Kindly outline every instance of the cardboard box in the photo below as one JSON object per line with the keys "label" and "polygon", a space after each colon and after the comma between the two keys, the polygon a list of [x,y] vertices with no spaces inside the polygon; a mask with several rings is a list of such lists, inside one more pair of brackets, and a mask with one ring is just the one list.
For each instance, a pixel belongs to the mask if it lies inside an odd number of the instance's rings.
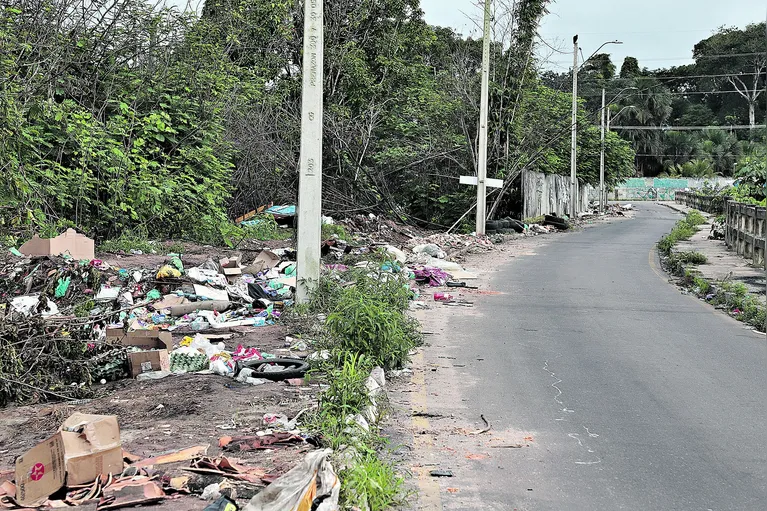
{"label": "cardboard box", "polygon": [[171,350],[173,346],[172,334],[168,331],[152,330],[139,330],[127,332],[120,328],[107,328],[106,333],[106,340],[110,342],[119,342],[125,346],[133,346],[141,348],[145,350],[158,349],[162,349]]}
{"label": "cardboard box", "polygon": [[64,444],[59,433],[34,447],[21,456],[17,458],[15,470],[16,490],[16,499],[20,505],[27,507],[36,507],[42,504],[52,494],[62,488],[65,482]]}
{"label": "cardboard box", "polygon": [[29,256],[61,255],[68,254],[73,258],[79,260],[87,259],[92,261],[95,257],[95,245],[94,240],[76,232],[75,230],[70,228],[60,235],[56,237],[47,239],[41,239],[38,235],[34,235],[32,239],[23,244],[18,250],[22,253]]}
{"label": "cardboard box", "polygon": [[17,488],[16,499],[21,505],[34,507],[43,503],[46,499],[64,486],[65,482],[69,485],[90,484],[101,474],[122,472],[124,464],[117,417],[75,413],[64,422],[55,435],[31,449],[17,459],[15,475]]}
{"label": "cardboard box", "polygon": [[170,371],[170,365],[169,354],[167,349],[161,349],[159,350],[132,352],[128,354],[131,377],[134,378],[138,375],[146,372],[159,371]]}

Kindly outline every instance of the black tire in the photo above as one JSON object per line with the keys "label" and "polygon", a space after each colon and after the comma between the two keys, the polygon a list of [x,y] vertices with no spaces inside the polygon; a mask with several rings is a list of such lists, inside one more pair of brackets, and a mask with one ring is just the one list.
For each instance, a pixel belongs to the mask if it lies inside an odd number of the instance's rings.
{"label": "black tire", "polygon": [[504,228],[499,230],[499,232],[502,234],[513,234],[517,232],[513,229],[509,228]]}
{"label": "black tire", "polygon": [[491,221],[487,221],[485,226],[487,231],[488,230],[496,230],[501,227],[500,226],[498,221],[493,220]]}
{"label": "black tire", "polygon": [[[261,378],[273,381],[280,381],[295,378],[303,378],[305,374],[309,369],[309,365],[304,360],[287,358],[276,358],[270,359],[249,360],[238,363],[238,367],[237,374],[243,368],[248,368],[252,369],[257,373],[253,377]],[[285,370],[277,372],[260,372],[259,369],[262,365],[274,364],[286,367]]]}
{"label": "black tire", "polygon": [[485,235],[493,235],[498,233],[497,229],[486,229]]}

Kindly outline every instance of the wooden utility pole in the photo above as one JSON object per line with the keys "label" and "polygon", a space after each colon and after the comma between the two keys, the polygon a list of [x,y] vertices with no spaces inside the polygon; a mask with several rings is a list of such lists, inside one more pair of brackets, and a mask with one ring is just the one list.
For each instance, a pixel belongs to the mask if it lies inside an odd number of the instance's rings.
{"label": "wooden utility pole", "polygon": [[318,285],[320,272],[322,174],[323,95],[324,70],[323,65],[324,36],[323,31],[323,0],[305,0],[304,11],[302,110],[299,177],[297,252],[297,302],[308,302],[310,292]]}
{"label": "wooden utility pole", "polygon": [[487,171],[488,135],[489,85],[491,23],[491,0],[484,0],[484,20],[483,51],[481,85],[481,95],[479,129],[478,146],[477,191],[476,235],[485,235],[487,187],[486,183]]}

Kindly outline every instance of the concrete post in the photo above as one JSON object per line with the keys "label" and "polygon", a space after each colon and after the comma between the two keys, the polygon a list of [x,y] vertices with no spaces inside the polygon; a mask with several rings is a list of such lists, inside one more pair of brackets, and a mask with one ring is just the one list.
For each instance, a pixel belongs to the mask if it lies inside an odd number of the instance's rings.
{"label": "concrete post", "polygon": [[487,196],[486,187],[488,139],[489,79],[491,27],[491,0],[484,0],[484,26],[483,49],[480,114],[478,145],[477,195],[476,230],[477,235],[485,235],[486,209],[486,200]]}
{"label": "concrete post", "polygon": [[572,71],[573,75],[572,108],[571,133],[571,165],[570,188],[570,215],[574,220],[577,216],[576,196],[577,190],[576,161],[577,153],[577,109],[578,105],[577,100],[578,60],[578,35],[573,36],[573,67]]}
{"label": "concrete post", "polygon": [[304,11],[303,72],[302,93],[302,116],[299,173],[298,223],[297,244],[297,301],[304,302],[308,300],[310,291],[315,288],[319,280],[320,268],[322,174],[323,86],[324,79],[323,56],[324,45],[323,22],[323,0],[305,0]]}

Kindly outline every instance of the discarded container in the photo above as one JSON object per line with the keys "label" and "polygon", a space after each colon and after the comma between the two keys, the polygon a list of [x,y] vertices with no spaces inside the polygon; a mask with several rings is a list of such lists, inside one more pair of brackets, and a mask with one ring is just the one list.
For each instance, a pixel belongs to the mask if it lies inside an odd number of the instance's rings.
{"label": "discarded container", "polygon": [[75,230],[70,228],[57,237],[46,239],[41,238],[37,235],[19,247],[19,251],[27,256],[68,255],[77,260],[92,260],[95,256],[95,245],[94,240],[76,232]]}
{"label": "discarded container", "polygon": [[19,457],[16,462],[16,478],[17,490],[16,499],[22,506],[38,506],[64,485],[65,477],[68,485],[91,484],[100,474],[121,473],[123,469],[123,459],[119,428],[116,417],[75,413],[63,423],[56,434]]}
{"label": "discarded container", "polygon": [[446,293],[438,292],[433,295],[435,301],[449,301],[453,299],[454,297],[448,293]]}
{"label": "discarded container", "polygon": [[128,355],[129,366],[132,378],[136,378],[139,374],[156,371],[170,371],[170,363],[169,354],[167,349],[156,350],[131,352]]}

